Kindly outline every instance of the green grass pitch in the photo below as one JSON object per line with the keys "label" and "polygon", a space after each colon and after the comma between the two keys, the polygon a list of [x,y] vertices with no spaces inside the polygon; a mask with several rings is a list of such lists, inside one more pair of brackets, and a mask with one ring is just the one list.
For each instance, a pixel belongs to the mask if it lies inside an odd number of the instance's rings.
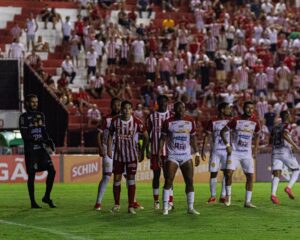
{"label": "green grass pitch", "polygon": [[137,184],[137,199],[144,206],[146,210],[139,210],[136,216],[127,214],[127,190],[123,182],[122,191],[121,212],[114,215],[109,211],[113,204],[111,184],[104,197],[103,208],[101,212],[94,211],[93,207],[96,195],[97,184],[55,184],[52,197],[57,205],[58,209],[51,209],[40,202],[45,188],[44,184],[36,184],[36,200],[44,208],[31,210],[29,206],[26,184],[0,184],[0,240],[13,239],[80,239],[118,239],[122,240],[145,239],[153,240],[168,239],[172,240],[179,239],[201,239],[205,240],[216,239],[229,240],[240,239],[272,239],[300,239],[300,199],[299,182],[294,186],[295,200],[290,200],[283,191],[285,183],[281,183],[278,190],[278,195],[282,205],[276,206],[269,201],[271,183],[256,183],[254,187],[253,203],[257,205],[257,209],[244,209],[243,204],[245,192],[243,184],[233,184],[232,207],[226,207],[221,204],[207,205],[206,201],[209,196],[209,189],[208,184],[195,184],[195,208],[202,213],[198,216],[186,215],[186,201],[183,184],[176,184],[174,190],[175,210],[167,216],[163,216],[161,210],[154,210],[153,205],[151,184]]}

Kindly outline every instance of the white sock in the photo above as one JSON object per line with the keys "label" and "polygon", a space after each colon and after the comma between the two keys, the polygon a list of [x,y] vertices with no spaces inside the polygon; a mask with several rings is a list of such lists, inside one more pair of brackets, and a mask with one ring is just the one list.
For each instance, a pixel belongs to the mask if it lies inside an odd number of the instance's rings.
{"label": "white sock", "polygon": [[278,186],[280,179],[281,178],[277,177],[274,176],[272,180],[272,193],[271,194],[275,196],[276,196],[276,194]]}
{"label": "white sock", "polygon": [[170,189],[165,189],[164,187],[163,192],[163,207],[164,209],[168,209],[169,198],[170,194]]}
{"label": "white sock", "polygon": [[170,196],[173,196],[173,187],[171,187],[169,191],[170,192]]}
{"label": "white sock", "polygon": [[216,192],[217,178],[211,178],[210,181],[210,187],[211,197],[215,197],[216,196]]}
{"label": "white sock", "polygon": [[153,188],[153,195],[159,195],[159,188]]}
{"label": "white sock", "polygon": [[188,209],[193,209],[194,207],[194,192],[189,192],[186,194],[187,196]]}
{"label": "white sock", "polygon": [[252,195],[252,191],[246,191],[246,202],[251,202]]}
{"label": "white sock", "polygon": [[226,192],[226,196],[231,196],[231,185],[229,186],[225,186]]}
{"label": "white sock", "polygon": [[105,192],[110,179],[110,176],[109,175],[106,175],[102,176],[102,178],[99,184],[98,191],[97,199],[97,203],[101,203]]}
{"label": "white sock", "polygon": [[225,176],[223,176],[222,183],[221,197],[225,197],[226,195],[226,187]]}
{"label": "white sock", "polygon": [[291,189],[297,180],[299,175],[299,170],[295,170],[297,171],[292,171],[291,177],[289,182],[288,185],[289,189],[290,187]]}

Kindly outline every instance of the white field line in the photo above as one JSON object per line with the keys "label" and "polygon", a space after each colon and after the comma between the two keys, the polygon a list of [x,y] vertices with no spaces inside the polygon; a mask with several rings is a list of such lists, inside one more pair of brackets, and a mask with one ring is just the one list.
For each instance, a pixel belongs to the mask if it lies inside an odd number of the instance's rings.
{"label": "white field line", "polygon": [[23,224],[10,221],[2,220],[0,218],[0,224],[12,225],[17,226],[24,228],[29,228],[37,230],[44,232],[47,232],[55,235],[59,235],[68,239],[81,240],[86,240],[89,238],[86,238],[78,236],[68,233],[60,231],[59,231],[52,229],[41,227],[36,226],[32,225]]}

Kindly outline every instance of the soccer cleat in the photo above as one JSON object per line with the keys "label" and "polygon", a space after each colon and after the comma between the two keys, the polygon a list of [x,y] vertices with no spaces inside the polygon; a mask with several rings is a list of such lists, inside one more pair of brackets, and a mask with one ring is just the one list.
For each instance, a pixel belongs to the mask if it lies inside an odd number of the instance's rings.
{"label": "soccer cleat", "polygon": [[120,211],[120,205],[114,205],[114,206],[111,210],[112,213],[116,213]]}
{"label": "soccer cleat", "polygon": [[194,209],[188,209],[187,212],[188,214],[199,215],[201,214],[193,208]]}
{"label": "soccer cleat", "polygon": [[247,208],[255,208],[257,207],[250,202],[245,202],[244,207]]}
{"label": "soccer cleat", "polygon": [[225,203],[226,199],[226,197],[220,197],[219,202],[221,203]]}
{"label": "soccer cleat", "polygon": [[136,213],[135,209],[133,207],[129,207],[128,209],[128,213],[135,215]]}
{"label": "soccer cleat", "polygon": [[163,215],[168,215],[169,214],[169,210],[167,209],[163,209]]}
{"label": "soccer cleat", "polygon": [[139,202],[134,202],[133,207],[135,209],[139,209],[143,210],[145,208],[138,203]]}
{"label": "soccer cleat", "polygon": [[216,203],[216,198],[214,197],[210,197],[207,202],[207,204],[212,204]]}
{"label": "soccer cleat", "polygon": [[168,210],[171,211],[169,210],[174,210],[175,209],[174,204],[173,202],[168,202]]}
{"label": "soccer cleat", "polygon": [[96,203],[94,207],[95,210],[100,211],[101,209],[101,204],[100,203]]}
{"label": "soccer cleat", "polygon": [[284,190],[288,195],[290,199],[294,199],[295,198],[292,192],[292,189],[288,187],[287,186]]}
{"label": "soccer cleat", "polygon": [[231,204],[231,196],[227,196],[226,195],[225,200],[224,202],[225,206],[229,207]]}
{"label": "soccer cleat", "polygon": [[42,202],[43,202],[49,205],[50,208],[56,208],[57,207],[53,202],[51,199],[46,199],[48,198],[43,197]]}
{"label": "soccer cleat", "polygon": [[31,205],[32,210],[33,209],[37,209],[41,208],[36,202],[32,202]]}
{"label": "soccer cleat", "polygon": [[279,203],[280,205],[280,202],[277,196],[273,195],[271,195],[271,198],[270,198],[273,203],[278,205]]}
{"label": "soccer cleat", "polygon": [[160,209],[160,205],[159,201],[155,201],[154,204],[154,209],[156,210]]}

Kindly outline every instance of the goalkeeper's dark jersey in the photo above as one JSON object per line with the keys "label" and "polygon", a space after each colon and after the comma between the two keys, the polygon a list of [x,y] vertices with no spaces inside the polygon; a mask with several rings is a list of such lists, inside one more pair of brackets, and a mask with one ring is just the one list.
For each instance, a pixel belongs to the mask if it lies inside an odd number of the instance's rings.
{"label": "goalkeeper's dark jersey", "polygon": [[36,150],[43,148],[45,148],[44,144],[49,138],[49,137],[46,131],[45,124],[45,118],[43,113],[36,111],[29,111],[22,114],[19,119],[19,126],[24,143],[25,156],[31,153]]}

